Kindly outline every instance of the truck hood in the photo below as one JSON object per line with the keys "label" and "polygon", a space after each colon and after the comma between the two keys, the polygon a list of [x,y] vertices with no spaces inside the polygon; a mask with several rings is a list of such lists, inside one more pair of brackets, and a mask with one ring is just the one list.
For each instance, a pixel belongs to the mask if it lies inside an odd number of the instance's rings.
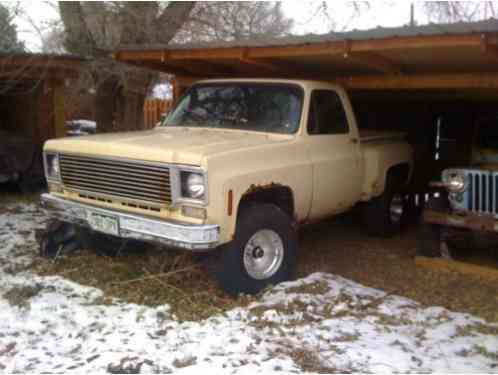
{"label": "truck hood", "polygon": [[88,136],[66,138],[48,141],[45,145],[45,151],[51,151],[113,157],[120,157],[138,160],[195,165],[202,165],[203,159],[215,155],[242,149],[260,147],[271,143],[286,142],[294,138],[292,135],[274,134],[222,129],[194,128],[171,128],[158,128],[146,131],[111,133]]}

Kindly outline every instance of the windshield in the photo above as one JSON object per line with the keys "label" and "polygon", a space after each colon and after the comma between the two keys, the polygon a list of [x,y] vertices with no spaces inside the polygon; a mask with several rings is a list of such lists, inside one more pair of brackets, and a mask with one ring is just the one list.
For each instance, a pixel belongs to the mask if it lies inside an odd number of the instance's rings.
{"label": "windshield", "polygon": [[280,84],[248,83],[231,83],[222,83],[200,84],[191,87],[175,108],[164,121],[162,126],[217,128],[236,129],[266,132],[291,134],[298,130],[301,115],[303,94],[303,90],[297,86]]}
{"label": "windshield", "polygon": [[485,148],[498,149],[498,117],[493,117],[491,118],[483,119],[479,121],[478,128],[478,144],[481,148]]}

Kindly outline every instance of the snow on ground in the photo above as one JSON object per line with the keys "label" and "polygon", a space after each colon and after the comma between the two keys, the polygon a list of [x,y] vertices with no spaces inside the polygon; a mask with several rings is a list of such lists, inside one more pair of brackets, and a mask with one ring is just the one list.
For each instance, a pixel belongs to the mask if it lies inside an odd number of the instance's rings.
{"label": "snow on ground", "polygon": [[[277,286],[247,308],[238,308],[200,322],[179,322],[170,314],[168,305],[154,308],[116,301],[111,305],[100,305],[101,291],[73,283],[61,277],[41,277],[33,274],[26,267],[35,256],[36,248],[33,231],[44,226],[44,214],[33,205],[10,205],[0,213],[0,372],[135,372],[175,372],[187,374],[230,372],[248,374],[277,371],[344,372],[498,372],[498,327],[466,314],[456,313],[437,307],[425,308],[413,301],[369,288],[331,274],[315,273],[306,278]],[[24,292],[25,300],[16,304],[9,296],[13,290]]]}

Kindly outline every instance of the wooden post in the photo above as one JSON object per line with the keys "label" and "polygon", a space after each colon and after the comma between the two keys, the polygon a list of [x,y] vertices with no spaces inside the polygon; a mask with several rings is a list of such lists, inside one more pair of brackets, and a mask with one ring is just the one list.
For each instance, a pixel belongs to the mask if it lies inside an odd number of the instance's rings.
{"label": "wooden post", "polygon": [[53,110],[54,118],[53,120],[55,132],[55,136],[57,138],[66,136],[65,121],[65,103],[64,84],[64,80],[52,80],[53,100]]}

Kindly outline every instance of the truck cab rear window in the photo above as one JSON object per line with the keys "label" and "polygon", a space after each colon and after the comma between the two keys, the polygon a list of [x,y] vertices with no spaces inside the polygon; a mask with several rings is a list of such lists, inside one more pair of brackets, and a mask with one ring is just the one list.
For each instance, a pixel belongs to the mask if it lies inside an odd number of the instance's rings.
{"label": "truck cab rear window", "polygon": [[343,106],[342,102],[339,96],[335,91],[327,90],[314,90],[311,95],[310,110],[308,121],[308,132],[310,135],[331,134],[345,134],[349,132],[348,121]]}

